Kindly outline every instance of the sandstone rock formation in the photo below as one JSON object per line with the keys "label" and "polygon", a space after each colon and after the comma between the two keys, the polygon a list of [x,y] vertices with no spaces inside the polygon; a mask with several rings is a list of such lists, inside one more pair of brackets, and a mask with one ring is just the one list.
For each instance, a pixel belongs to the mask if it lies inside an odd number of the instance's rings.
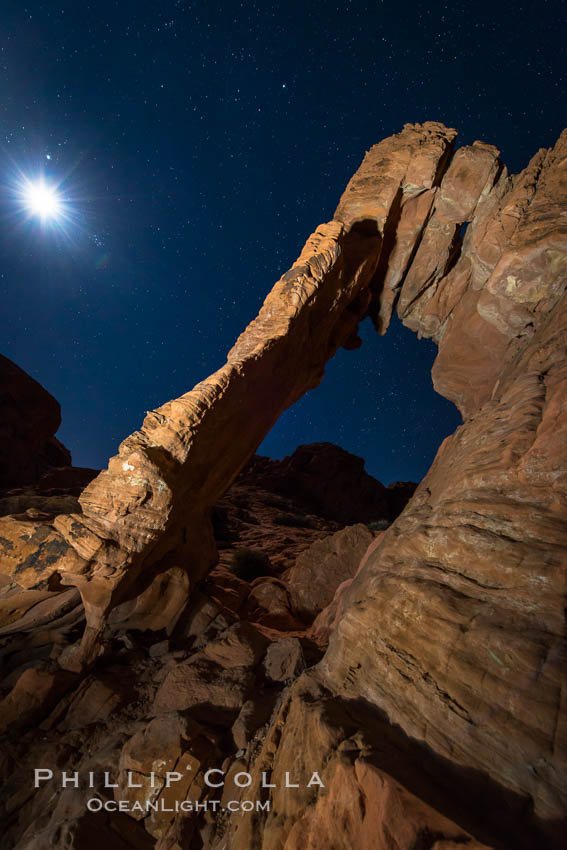
{"label": "sandstone rock formation", "polygon": [[381,518],[397,516],[401,511],[401,506],[394,515],[391,503],[395,500],[398,489],[389,490],[369,475],[364,469],[364,460],[328,442],[299,446],[294,453],[282,461],[272,461],[264,468],[262,476],[266,486],[292,499],[295,506],[339,522],[343,525],[361,522],[367,523]]}
{"label": "sandstone rock formation", "polygon": [[0,387],[2,387],[0,399],[0,489],[34,483],[51,467],[62,467],[71,465],[71,454],[54,436],[61,423],[61,413],[59,403],[37,382],[10,360],[0,354]]}
{"label": "sandstone rock formation", "polygon": [[[147,616],[175,581],[176,619],[170,635],[160,619],[156,645],[184,630],[183,643],[159,665],[161,647],[151,655],[133,642],[124,688],[136,691],[139,709],[130,715],[121,694],[102,700],[122,738],[105,742],[108,752],[123,753],[124,741],[161,715],[188,712],[202,725],[207,708],[245,752],[227,754],[225,800],[237,792],[236,775],[246,769],[254,779],[246,795],[270,798],[271,810],[198,820],[177,815],[165,825],[147,824],[159,850],[187,846],[198,828],[201,845],[212,850],[292,850],[296,847],[475,847],[558,848],[564,844],[567,804],[566,642],[565,623],[567,384],[567,131],[552,150],[540,150],[520,176],[509,176],[494,147],[480,142],[454,150],[456,132],[433,122],[412,126],[373,147],[348,185],[332,222],[320,226],[229,354],[227,364],[192,391],[154,411],[80,496],[82,513],[21,521],[42,524],[23,534],[28,551],[23,574],[39,605],[51,605],[66,592],[80,593],[88,623],[81,640],[32,665],[29,654],[16,664],[4,698],[10,711],[21,693],[29,717],[39,717],[45,699],[46,727],[53,736],[72,706],[76,681],[94,682],[116,659],[110,625],[116,616]],[[246,589],[217,575],[213,603],[199,584],[216,558],[209,512],[246,463],[277,416],[323,377],[325,363],[340,346],[358,347],[357,324],[368,315],[384,333],[395,308],[405,324],[440,347],[433,371],[435,387],[459,406],[464,423],[441,445],[433,466],[401,515],[381,537],[350,583],[339,588],[322,630],[330,645],[322,660],[282,692],[280,682],[263,674],[274,666],[234,638]],[[287,617],[285,577],[278,568],[272,576],[258,578],[253,629],[269,641],[281,640],[261,618],[263,601],[273,592],[289,639],[298,637],[307,666],[319,659],[305,632],[296,635]],[[55,815],[39,815],[47,797],[25,797],[16,789],[7,801],[19,850],[35,846],[22,828],[34,818],[50,836]],[[102,749],[77,740],[68,762],[100,761]],[[18,635],[34,616],[34,604],[9,611],[11,632]],[[58,804],[69,813],[66,829],[84,830],[85,818],[63,794]],[[321,769],[325,787],[307,785],[306,777]],[[299,790],[285,790],[284,776],[296,771]],[[263,771],[277,779],[276,790],[261,788]],[[31,665],[38,671],[36,700],[30,697]],[[145,846],[123,830],[128,847]],[[258,707],[242,711],[258,691]],[[22,568],[12,556],[10,577]],[[224,651],[239,658],[227,667]]]}
{"label": "sandstone rock formation", "polygon": [[[501,801],[499,810],[486,813],[491,840],[527,847],[562,846],[567,806],[567,726],[565,710],[565,420],[567,397],[565,274],[567,266],[567,225],[563,212],[567,198],[567,136],[565,132],[552,151],[541,151],[518,178],[509,178],[492,149],[477,144],[455,155],[435,194],[406,272],[376,282],[398,292],[398,311],[408,326],[439,341],[439,354],[433,371],[436,387],[460,406],[466,421],[442,446],[432,468],[408,506],[352,582],[328,650],[315,675],[337,702],[354,714],[359,706],[370,706],[430,748],[423,771],[442,783],[456,782],[451,799],[467,788],[472,808],[486,806],[487,788]],[[345,194],[338,215],[345,223],[370,214],[371,187],[392,197],[390,182],[376,179],[377,149],[373,149]],[[394,299],[386,293],[375,314],[380,328],[386,327]],[[340,829],[341,807],[326,811],[326,829]],[[327,763],[330,747],[325,741],[306,765]],[[399,257],[408,228],[390,242],[393,255]],[[291,825],[279,829],[293,847]],[[270,827],[255,820],[255,833],[264,834]],[[382,203],[376,205],[376,222],[384,221]],[[398,221],[404,224],[403,186]],[[461,239],[459,227],[468,220],[466,235]],[[367,735],[371,727],[361,718],[360,727]],[[279,750],[285,761],[285,733]],[[307,800],[307,811],[319,805]],[[413,209],[406,220],[415,222]]]}

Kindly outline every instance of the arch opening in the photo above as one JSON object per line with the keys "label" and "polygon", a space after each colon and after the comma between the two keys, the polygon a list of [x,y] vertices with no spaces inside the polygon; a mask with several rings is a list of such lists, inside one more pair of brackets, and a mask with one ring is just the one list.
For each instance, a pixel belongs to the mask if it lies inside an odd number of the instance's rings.
{"label": "arch opening", "polygon": [[454,404],[437,393],[432,384],[431,371],[438,347],[429,339],[420,339],[394,315],[387,333],[381,337],[376,331],[369,317],[358,325],[363,345],[354,352],[340,349],[326,365],[325,376],[317,388],[309,391],[290,408],[283,413],[258,448],[257,454],[279,459],[291,454],[299,444],[322,442],[333,443],[353,454],[364,458],[367,472],[385,484],[401,480],[418,482],[424,477],[442,440],[456,429],[463,419]]}

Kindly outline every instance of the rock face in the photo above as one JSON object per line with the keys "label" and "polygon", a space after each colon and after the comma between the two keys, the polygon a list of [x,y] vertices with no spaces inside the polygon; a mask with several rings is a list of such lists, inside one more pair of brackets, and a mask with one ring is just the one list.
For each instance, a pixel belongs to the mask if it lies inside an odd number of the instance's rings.
{"label": "rock face", "polygon": [[[219,826],[213,846],[237,850],[265,848],[324,850],[349,850],[360,847],[375,850],[430,848],[452,850],[465,846],[479,850],[487,850],[487,845],[475,840],[463,824],[469,822],[465,800],[454,799],[449,812],[439,811],[447,806],[437,787],[420,775],[419,760],[424,753],[410,747],[407,740],[380,715],[369,715],[336,699],[308,672],[289,691],[275,715],[252,766],[244,760],[241,770],[249,770],[254,781],[244,792],[236,790],[237,799],[262,799],[262,773],[268,775],[276,790],[271,790],[272,810],[267,816],[242,816]],[[298,787],[293,793],[285,786],[290,776]],[[497,808],[498,800],[490,803],[490,812]],[[319,772],[313,783],[313,771]],[[318,781],[325,785],[322,793]]]}
{"label": "rock face", "polygon": [[[72,709],[72,682],[95,679],[114,658],[109,625],[116,616],[151,613],[175,575],[176,620],[170,635],[161,620],[154,653],[135,665],[136,641],[125,631],[130,673],[138,669],[138,679],[125,679],[144,711],[129,715],[121,696],[103,701],[124,738],[142,718],[189,712],[199,725],[211,720],[247,749],[227,755],[225,801],[236,793],[239,771],[251,773],[247,799],[268,797],[272,809],[198,821],[177,815],[160,829],[157,850],[187,846],[198,827],[201,845],[211,850],[292,850],[296,847],[472,847],[557,848],[564,846],[567,804],[567,763],[565,599],[567,454],[567,131],[552,150],[540,150],[520,175],[509,176],[494,147],[480,142],[454,150],[456,132],[432,122],[413,126],[371,148],[341,199],[334,219],[312,234],[297,261],[269,293],[259,315],[240,336],[221,369],[190,392],[154,411],[80,496],[82,513],[24,520],[44,524],[26,534],[26,570],[49,541],[50,557],[40,559],[39,604],[51,606],[65,587],[80,591],[88,624],[79,644],[76,623],[62,652],[40,636],[41,663],[15,658],[4,696],[11,715],[20,692],[29,717],[37,718],[44,697],[47,731]],[[322,660],[284,689],[281,678],[319,660],[306,631],[293,634],[293,594],[283,572],[297,565],[285,564],[283,538],[274,570],[269,557],[255,564],[272,575],[226,580],[226,560],[202,582],[216,555],[209,512],[243,468],[278,415],[322,378],[326,361],[341,347],[357,348],[357,323],[369,315],[383,333],[395,308],[405,324],[440,346],[433,373],[436,388],[459,406],[464,423],[441,445],[434,464],[401,515],[336,589],[321,630],[330,644]],[[23,827],[35,819],[49,837],[53,817],[38,821],[46,797],[23,799],[16,790],[7,801],[19,850],[35,846]],[[320,496],[310,447],[285,463],[307,502]],[[254,612],[253,630],[276,646],[263,660],[234,624]],[[30,629],[33,608],[10,611],[12,633]],[[103,757],[95,745],[74,739],[72,759]],[[77,832],[86,823],[62,794],[59,805]],[[328,501],[344,516],[349,504],[333,483]],[[389,506],[387,493],[368,487],[359,477],[365,497]],[[262,621],[270,594],[277,596],[277,620]],[[124,740],[112,740],[109,726],[107,751],[123,752]],[[285,789],[285,776],[299,775],[299,789]],[[178,645],[159,663],[164,639]],[[36,700],[29,666],[39,669]],[[306,780],[320,769],[323,786]],[[276,789],[261,786],[267,771]],[[13,556],[10,577],[21,568]],[[285,623],[286,635],[269,631]],[[264,718],[278,694],[270,721]]]}
{"label": "rock face", "polygon": [[[22,513],[29,510],[52,514],[54,516],[63,513],[80,512],[79,496],[88,483],[98,474],[98,470],[77,467],[64,466],[50,468],[42,474],[37,482],[21,487],[11,487],[0,492],[0,516]],[[71,462],[69,453],[62,458],[62,462]],[[28,445],[27,449],[31,454],[32,450]]]}
{"label": "rock face", "polygon": [[0,355],[0,385],[1,389],[0,406],[0,489],[36,483],[43,473],[52,467],[71,466],[71,454],[54,436],[61,423],[61,413],[59,403],[42,386],[6,357]]}
{"label": "rock face", "polygon": [[363,460],[328,442],[301,446],[289,457],[280,462],[272,461],[264,473],[265,483],[277,492],[292,499],[296,507],[305,506],[306,510],[327,517],[344,525],[371,521],[398,515],[402,508],[396,511],[391,502],[388,489],[365,472]]}
{"label": "rock face", "polygon": [[[567,724],[565,712],[565,487],[567,383],[565,277],[567,258],[567,225],[561,212],[567,199],[567,136],[565,132],[553,150],[540,152],[520,177],[508,178],[493,149],[477,144],[455,155],[433,199],[412,263],[398,279],[386,277],[392,292],[398,289],[398,311],[408,326],[439,341],[439,354],[434,369],[435,386],[459,405],[466,421],[441,447],[432,468],[401,517],[391,527],[347,590],[341,617],[316,676],[341,704],[373,706],[437,756],[424,756],[424,771],[459,783],[447,800],[468,787],[471,807],[482,807],[482,783],[506,800],[505,812],[517,812],[518,824],[508,820],[503,833],[493,815],[489,835],[517,846],[562,846],[567,806]],[[377,194],[392,190],[373,176],[378,151],[371,150],[338,209],[344,222],[360,216],[356,185],[365,185],[364,216],[370,216],[370,187],[375,183]],[[343,807],[327,810],[328,828],[340,829]],[[379,327],[385,328],[389,316],[386,295],[376,315]],[[325,742],[309,763],[320,764],[328,760],[329,746]],[[407,228],[392,243],[392,254],[402,250]],[[306,802],[315,822],[322,804]],[[399,222],[404,223],[405,200],[401,191]],[[286,731],[278,750],[285,762]],[[293,847],[291,827],[280,829]],[[376,204],[376,220],[381,221],[383,205]],[[368,721],[360,720],[360,730],[368,732]],[[464,240],[459,227],[469,221]],[[255,823],[258,833],[270,826]],[[416,222],[413,210],[406,221]]]}

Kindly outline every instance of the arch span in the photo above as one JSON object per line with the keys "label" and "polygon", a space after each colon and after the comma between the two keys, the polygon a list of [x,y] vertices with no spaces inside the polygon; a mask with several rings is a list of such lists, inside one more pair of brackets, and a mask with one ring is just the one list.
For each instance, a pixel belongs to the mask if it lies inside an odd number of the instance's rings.
{"label": "arch span", "polygon": [[[554,151],[540,151],[520,176],[510,178],[494,147],[480,142],[454,150],[456,132],[435,122],[405,126],[402,132],[373,146],[347,186],[332,221],[317,227],[294,264],[273,287],[260,311],[229,352],[226,365],[184,395],[147,414],[141,428],[122,442],[117,455],[81,495],[82,515],[61,515],[55,522],[56,567],[64,584],[80,589],[88,622],[81,644],[62,654],[61,664],[78,670],[96,657],[107,617],[115,606],[140,594],[140,590],[170,570],[188,576],[180,585],[187,595],[213,562],[215,553],[208,515],[210,507],[226,489],[282,412],[321,380],[326,362],[341,347],[358,346],[357,324],[369,315],[383,334],[395,309],[408,327],[437,341],[440,350],[433,371],[435,388],[458,405],[466,423],[505,386],[502,378],[510,373],[561,299],[561,269],[565,267],[565,235],[559,214],[565,186],[557,177],[567,145],[564,133]],[[447,450],[444,446],[431,474],[435,475]],[[535,460],[525,468],[535,474]]]}

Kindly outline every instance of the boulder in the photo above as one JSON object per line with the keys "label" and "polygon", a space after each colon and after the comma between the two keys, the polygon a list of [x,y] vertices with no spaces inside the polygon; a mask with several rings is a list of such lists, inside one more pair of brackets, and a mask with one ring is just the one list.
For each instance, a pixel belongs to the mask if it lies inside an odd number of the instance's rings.
{"label": "boulder", "polygon": [[276,579],[260,579],[254,583],[247,600],[244,613],[250,621],[254,622],[263,627],[275,630],[287,631],[304,630],[305,626],[295,615],[293,611],[289,590],[283,581]]}
{"label": "boulder", "polygon": [[364,554],[353,577],[346,580],[339,585],[330,604],[325,607],[316,617],[307,633],[310,639],[318,645],[325,648],[328,644],[330,636],[336,625],[346,608],[347,592],[350,587],[355,576],[363,569],[369,558],[380,545],[384,536],[384,532],[379,532]]}
{"label": "boulder", "polygon": [[230,667],[221,666],[200,653],[187,662],[178,664],[169,672],[158,690],[153,707],[153,713],[157,715],[173,711],[183,711],[189,709],[198,709],[198,714],[201,719],[208,714],[208,718],[217,717],[222,722],[232,723],[240,710],[254,682],[254,677],[249,667],[244,666]]}
{"label": "boulder", "polygon": [[288,637],[277,640],[268,647],[263,664],[263,668],[267,678],[273,682],[287,682],[297,677],[307,667],[301,644],[297,637]]}
{"label": "boulder", "polygon": [[316,542],[299,556],[293,568],[285,574],[293,610],[305,622],[310,623],[321,610],[331,603],[335,592],[340,584],[354,576],[362,558],[375,537],[366,525],[360,523],[345,528],[322,540]]}
{"label": "boulder", "polygon": [[260,660],[268,643],[267,638],[250,624],[245,621],[241,621],[236,623],[223,632],[213,641],[207,643],[203,650],[202,655],[224,668],[245,667],[254,667]]}

